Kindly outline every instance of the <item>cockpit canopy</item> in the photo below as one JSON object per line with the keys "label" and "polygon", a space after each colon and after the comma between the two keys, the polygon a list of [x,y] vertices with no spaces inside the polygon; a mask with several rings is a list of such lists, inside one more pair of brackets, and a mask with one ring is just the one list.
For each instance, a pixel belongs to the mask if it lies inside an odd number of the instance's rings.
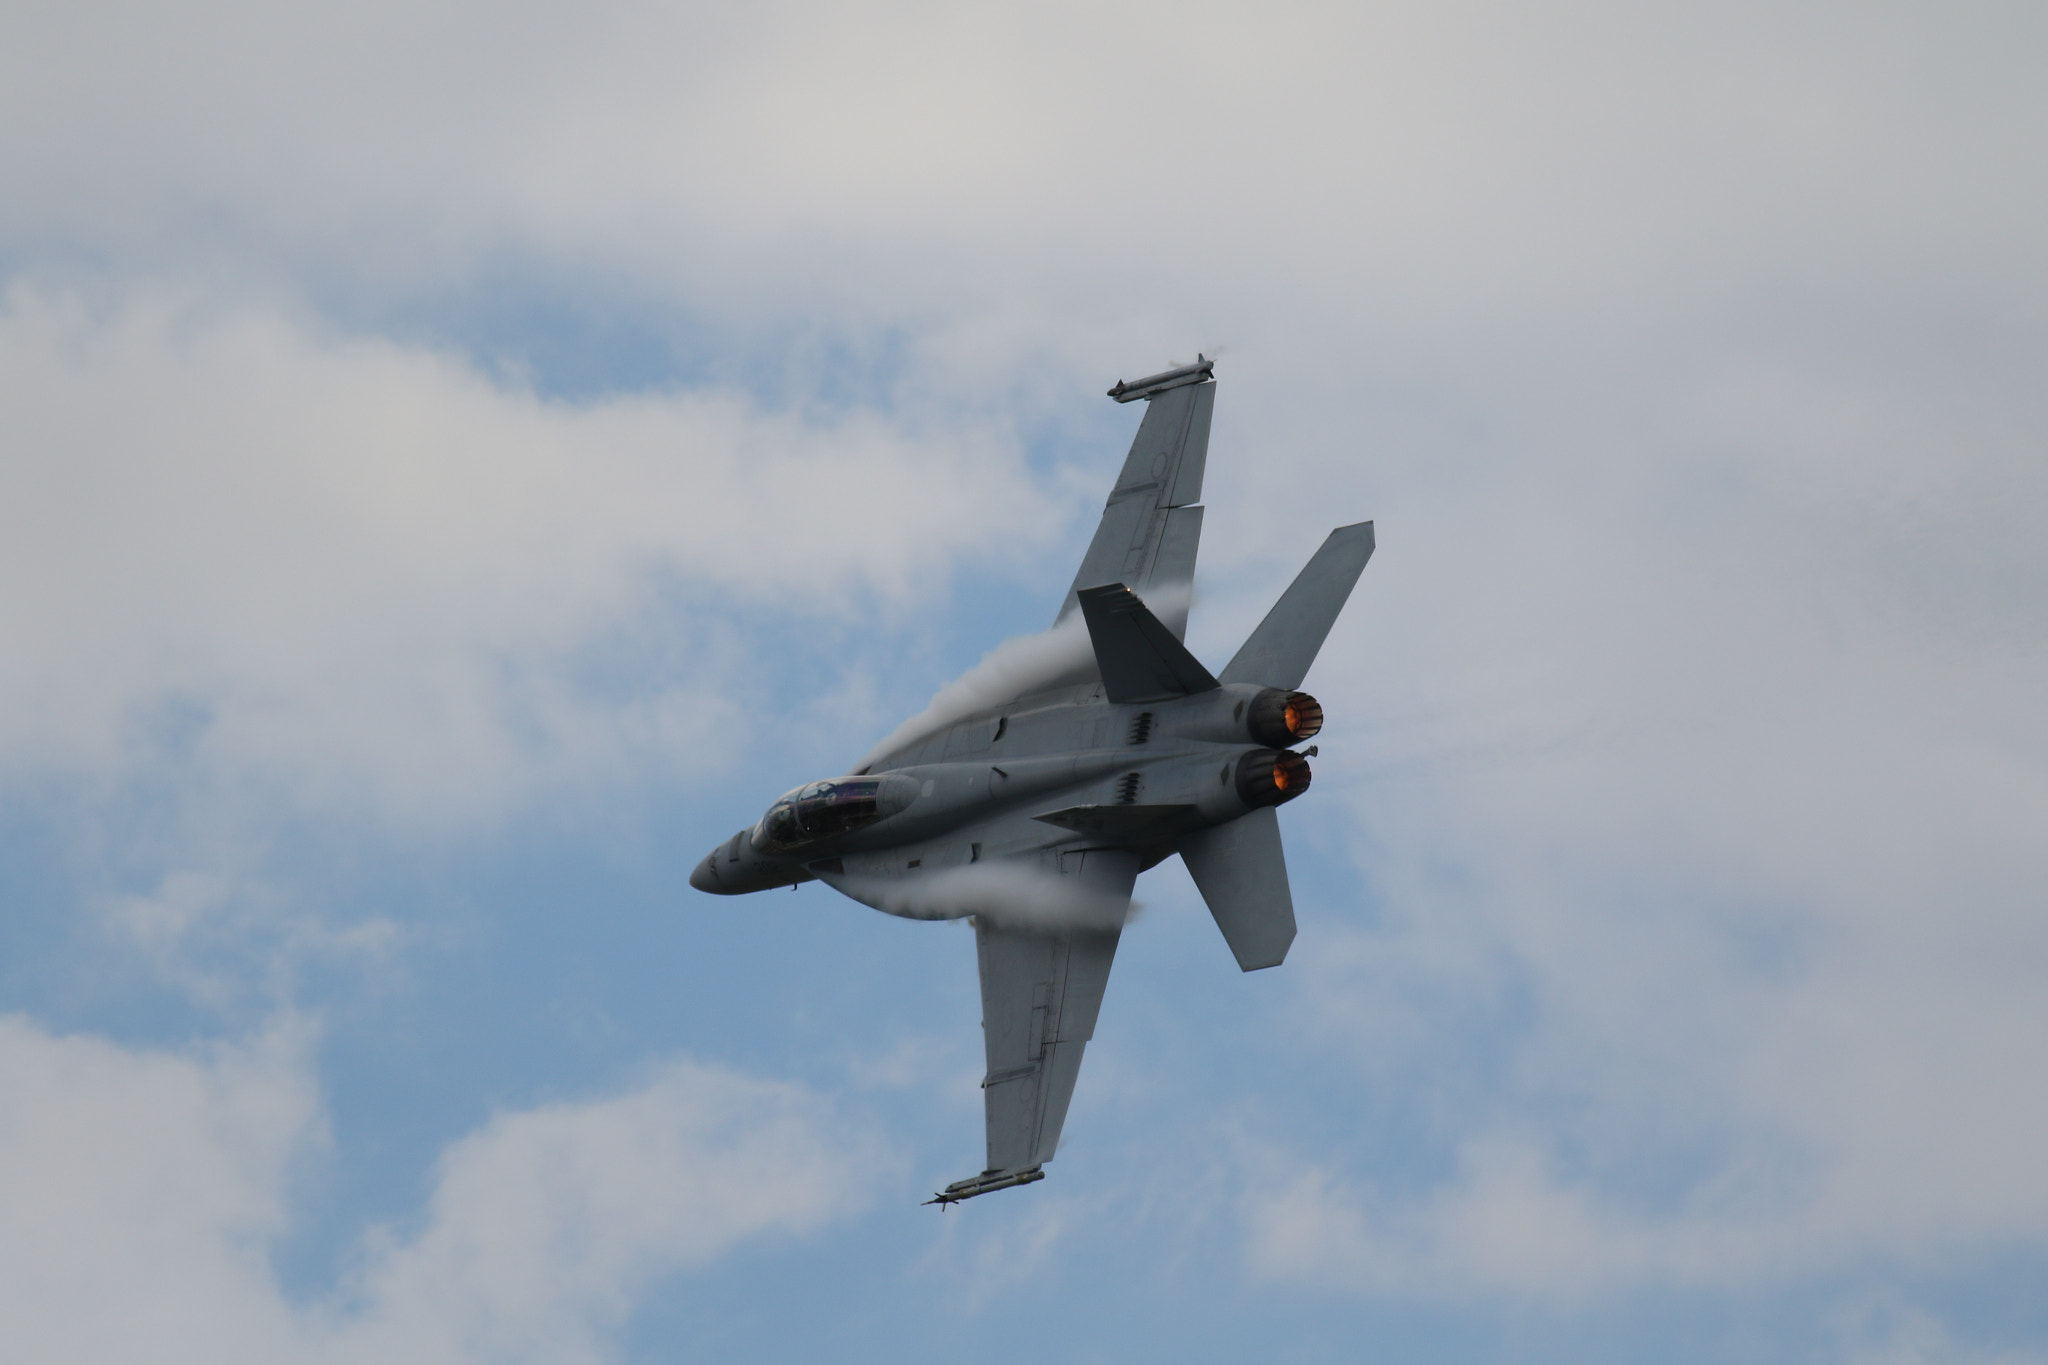
{"label": "cockpit canopy", "polygon": [[779,853],[840,835],[879,819],[904,803],[900,800],[886,804],[893,809],[885,809],[884,793],[885,777],[848,777],[810,783],[784,795],[774,803],[752,833],[753,846],[762,853]]}

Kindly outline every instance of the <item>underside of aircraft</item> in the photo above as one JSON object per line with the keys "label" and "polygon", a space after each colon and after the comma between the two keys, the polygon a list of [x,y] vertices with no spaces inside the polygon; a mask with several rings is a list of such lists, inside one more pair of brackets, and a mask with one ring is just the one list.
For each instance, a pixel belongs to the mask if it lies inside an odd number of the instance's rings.
{"label": "underside of aircraft", "polygon": [[1033,652],[1033,675],[963,711],[936,710],[896,731],[849,774],[796,788],[701,861],[690,880],[699,890],[730,895],[818,880],[859,902],[898,916],[974,921],[983,1009],[987,1150],[985,1168],[929,1200],[943,1205],[1038,1179],[1054,1154],[1140,872],[1176,854],[1182,859],[1242,970],[1279,966],[1297,933],[1276,809],[1307,791],[1322,707],[1299,688],[1375,547],[1371,521],[1336,528],[1224,669],[1213,675],[1182,644],[1203,514],[1200,500],[1215,392],[1212,360],[1199,361],[1110,389],[1117,402],[1145,402],[1144,418],[1055,623]]}

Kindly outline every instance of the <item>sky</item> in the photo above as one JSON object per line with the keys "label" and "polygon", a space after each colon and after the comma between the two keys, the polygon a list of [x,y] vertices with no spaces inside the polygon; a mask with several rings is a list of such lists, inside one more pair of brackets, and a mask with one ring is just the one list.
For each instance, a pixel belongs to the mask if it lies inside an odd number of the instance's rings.
{"label": "sky", "polygon": [[[2016,4],[986,3],[62,3],[16,0],[0,17],[0,1357],[23,1362],[1199,1361],[2048,1363],[2048,423],[2048,11]],[[881,916],[819,887],[721,900],[688,889],[690,866],[789,786],[841,771],[993,648],[1051,622],[1137,421],[1102,390],[1201,353],[1219,358],[1191,648],[1220,666],[1331,526],[1372,517],[1380,547],[1307,683],[1328,712],[1312,792],[1282,813],[1301,932],[1284,967],[1240,975],[1178,864],[1145,873],[1059,1154],[1044,1182],[941,1211],[918,1202],[981,1165],[979,1008],[967,929]]]}

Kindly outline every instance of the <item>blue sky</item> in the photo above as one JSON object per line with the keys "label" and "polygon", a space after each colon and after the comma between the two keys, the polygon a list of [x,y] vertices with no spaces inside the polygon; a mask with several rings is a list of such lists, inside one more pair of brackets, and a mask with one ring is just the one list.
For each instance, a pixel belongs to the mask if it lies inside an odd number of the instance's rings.
{"label": "blue sky", "polygon": [[[2048,618],[2042,18],[2011,6],[1225,5],[275,6],[11,5],[0,27],[0,1221],[0,1356],[20,1361],[629,1362],[750,1359],[1743,1361],[1907,1365],[2048,1362],[2048,905]],[[941,1212],[917,1201],[980,1164],[978,1004],[966,930],[882,917],[815,886],[727,901],[689,891],[688,868],[783,789],[842,768],[996,644],[1049,623],[1136,421],[1101,390],[1201,351],[1222,357],[1191,646],[1220,663],[1331,525],[1374,517],[1381,546],[1308,684],[1329,711],[1313,793],[1283,813],[1302,934],[1284,968],[1241,976],[1177,865],[1146,874],[1059,1156],[1044,1183]]]}

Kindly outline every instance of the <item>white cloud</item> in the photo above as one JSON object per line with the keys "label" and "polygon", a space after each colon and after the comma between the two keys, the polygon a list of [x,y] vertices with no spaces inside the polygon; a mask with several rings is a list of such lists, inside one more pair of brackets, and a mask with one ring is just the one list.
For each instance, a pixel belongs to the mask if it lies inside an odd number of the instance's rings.
{"label": "white cloud", "polygon": [[[1706,535],[1655,523],[1670,543],[1602,555],[1601,531],[1580,531],[1510,587],[1520,610],[1489,617],[1486,591],[1437,550],[1435,601],[1386,610],[1367,650],[1345,638],[1334,669],[1310,680],[1332,715],[1328,791],[1345,793],[1368,905],[1304,907],[1304,1037],[1324,1039],[1407,1133],[1451,1164],[1446,1174],[1386,1181],[1353,1152],[1294,1148],[1260,1155],[1247,1211],[1255,1261],[1268,1272],[1385,1292],[1525,1294],[1571,1300],[1653,1284],[1747,1288],[1874,1262],[1917,1267],[1995,1245],[2037,1246],[2048,1219],[2048,1178],[2029,1141],[2048,1119],[2048,1008],[2036,986],[2048,964],[2040,888],[2048,883],[2048,734],[2035,699],[2047,667],[2038,597],[1970,595],[1980,622],[1962,626],[1933,601],[1884,592],[1886,517],[1818,519],[1776,549],[1758,530],[1781,511],[1766,499]],[[1393,596],[1428,575],[1392,566],[1366,593]],[[1352,717],[1384,718],[1378,731],[1342,740]],[[1858,500],[1872,481],[1848,473],[1836,491]],[[1709,592],[1692,585],[1694,556],[1718,579]],[[1473,633],[1461,642],[1440,636],[1439,613]],[[2002,516],[1961,519],[1996,541]],[[1743,556],[1713,555],[1713,538],[1742,546]],[[2038,582],[2039,561],[2006,560]],[[2024,502],[2032,476],[2005,483]],[[1602,558],[1627,577],[1602,581]]]}
{"label": "white cloud", "polygon": [[646,1286],[661,1275],[703,1266],[742,1240],[768,1233],[804,1233],[865,1203],[885,1162],[871,1136],[844,1123],[808,1092],[687,1063],[671,1063],[646,1087],[616,1099],[506,1114],[448,1149],[422,1233],[371,1251],[358,1290],[366,1306],[339,1338],[351,1359],[562,1360],[605,1358],[605,1332],[621,1325]]}
{"label": "white cloud", "polygon": [[304,1029],[286,1025],[248,1043],[183,1053],[131,1049],[91,1036],[54,1036],[15,1016],[0,1021],[0,1345],[12,1362],[488,1362],[611,1359],[614,1336],[652,1283],[704,1265],[747,1239],[806,1234],[866,1201],[878,1157],[872,1137],[807,1091],[685,1061],[663,1063],[639,1088],[608,1098],[503,1113],[444,1151],[418,1232],[380,1231],[366,1240],[350,1284],[328,1302],[288,1301],[270,1270],[267,1251],[289,1224],[294,1169],[328,1152]]}
{"label": "white cloud", "polygon": [[303,1069],[304,1035],[288,1027],[245,1045],[194,1056],[132,1051],[96,1037],[53,1037],[16,1016],[0,1021],[0,1271],[0,1337],[8,1358],[25,1362],[292,1358],[290,1315],[268,1283],[264,1249],[287,1225],[286,1190],[293,1160],[322,1141],[319,1105]]}
{"label": "white cloud", "polygon": [[247,1008],[260,1014],[294,1005],[309,969],[347,966],[375,972],[385,983],[410,942],[406,928],[385,914],[338,914],[336,907],[293,895],[287,879],[259,871],[260,857],[225,838],[217,843],[185,843],[160,851],[170,864],[147,890],[107,892],[83,897],[92,924],[117,946],[133,954],[152,981],[172,987],[187,1000],[225,1018]]}
{"label": "white cloud", "polygon": [[[453,359],[384,342],[323,340],[270,314],[203,317],[155,298],[98,321],[78,305],[18,291],[0,315],[0,400],[10,413],[9,454],[0,475],[0,626],[11,643],[0,666],[0,746],[13,768],[116,780],[169,764],[190,791],[430,825],[503,809],[544,778],[559,783],[724,760],[757,724],[742,696],[745,659],[722,650],[702,612],[695,639],[662,648],[681,623],[658,594],[678,588],[744,612],[853,613],[866,595],[931,598],[934,575],[967,546],[1031,543],[1047,508],[1007,443],[979,428],[906,428],[857,412],[820,426],[720,393],[620,398],[579,408],[496,386]],[[577,683],[577,660],[603,642],[640,635],[648,673],[609,697]]]}

